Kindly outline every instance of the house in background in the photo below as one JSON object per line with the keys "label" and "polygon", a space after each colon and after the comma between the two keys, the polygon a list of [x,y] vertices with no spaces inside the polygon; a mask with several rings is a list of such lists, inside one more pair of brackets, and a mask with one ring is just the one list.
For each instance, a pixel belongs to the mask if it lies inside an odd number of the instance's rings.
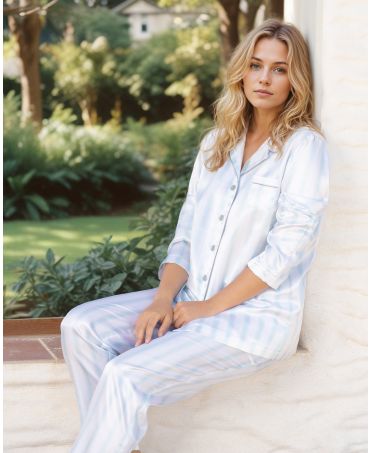
{"label": "house in background", "polygon": [[127,17],[130,28],[130,32],[133,42],[140,42],[149,38],[155,34],[160,33],[173,28],[185,28],[194,24],[199,25],[208,21],[213,14],[213,10],[206,8],[196,8],[191,11],[187,11],[180,5],[170,8],[162,8],[150,0],[127,0],[112,8],[112,11]]}

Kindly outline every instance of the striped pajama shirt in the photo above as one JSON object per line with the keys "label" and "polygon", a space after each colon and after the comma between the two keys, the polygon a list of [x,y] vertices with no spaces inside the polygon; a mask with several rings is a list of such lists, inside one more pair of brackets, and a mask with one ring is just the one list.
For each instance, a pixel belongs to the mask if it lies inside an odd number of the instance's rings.
{"label": "striped pajama shirt", "polygon": [[155,329],[151,343],[134,347],[134,325],[138,316],[151,302],[157,288],[113,296],[85,303],[72,309],[63,320],[61,327],[63,352],[74,383],[81,417],[81,429],[72,449],[72,453],[125,453],[136,447],[146,431],[146,412],[149,405],[163,405],[188,397],[216,382],[249,375],[277,361],[291,356],[296,352],[302,323],[307,274],[314,259],[323,216],[328,200],[329,176],[328,147],[321,135],[304,126],[294,132],[285,143],[282,157],[266,140],[241,169],[246,131],[231,152],[227,161],[217,172],[210,172],[204,164],[216,135],[213,130],[204,137],[194,163],[186,198],[180,213],[174,237],[169,245],[165,259],[160,264],[157,276],[161,279],[165,263],[176,263],[186,270],[189,277],[172,302],[208,299],[232,282],[247,265],[270,288],[236,306],[212,316],[193,320],[159,338]]}

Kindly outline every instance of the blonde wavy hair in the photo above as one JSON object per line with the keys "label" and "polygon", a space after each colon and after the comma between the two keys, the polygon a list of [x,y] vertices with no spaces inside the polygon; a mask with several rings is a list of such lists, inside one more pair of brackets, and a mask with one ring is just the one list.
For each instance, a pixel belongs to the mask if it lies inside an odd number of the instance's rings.
{"label": "blonde wavy hair", "polygon": [[271,144],[278,152],[278,157],[282,155],[282,148],[286,140],[297,128],[306,126],[323,135],[321,129],[317,126],[313,117],[313,85],[308,47],[300,31],[293,25],[277,19],[268,19],[254,29],[238,44],[233,53],[226,69],[226,80],[221,94],[217,100],[212,104],[214,112],[214,124],[207,132],[211,129],[216,130],[215,139],[212,146],[208,151],[213,151],[206,161],[207,168],[211,171],[216,171],[225,163],[228,158],[229,153],[237,143],[253,118],[254,113],[252,104],[248,101],[244,93],[242,80],[252,56],[256,43],[262,38],[278,39],[286,44],[288,49],[288,76],[291,86],[291,90],[282,110],[272,122],[270,126],[270,138]]}

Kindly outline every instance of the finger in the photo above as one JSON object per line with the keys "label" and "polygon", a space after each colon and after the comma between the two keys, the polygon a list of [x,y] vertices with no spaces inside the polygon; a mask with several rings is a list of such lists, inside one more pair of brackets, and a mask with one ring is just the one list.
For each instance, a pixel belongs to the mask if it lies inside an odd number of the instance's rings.
{"label": "finger", "polygon": [[182,318],[183,317],[179,316],[175,323],[175,327],[177,328],[181,327],[182,323]]}
{"label": "finger", "polygon": [[181,313],[180,308],[181,307],[179,307],[175,309],[173,315],[173,320],[177,320],[179,317]]}
{"label": "finger", "polygon": [[136,326],[135,334],[136,338],[136,341],[135,346],[137,346],[143,343],[144,335],[146,326],[147,325],[142,322],[140,324]]}
{"label": "finger", "polygon": [[161,336],[168,331],[170,326],[172,322],[170,316],[166,315],[158,331],[158,336]]}
{"label": "finger", "polygon": [[150,320],[147,325],[146,330],[146,334],[145,341],[146,343],[150,342],[152,337],[153,331],[154,328],[157,322],[157,319],[153,320]]}
{"label": "finger", "polygon": [[143,343],[144,335],[144,329],[141,329],[137,335],[136,333],[136,341],[135,346],[138,346],[142,344]]}

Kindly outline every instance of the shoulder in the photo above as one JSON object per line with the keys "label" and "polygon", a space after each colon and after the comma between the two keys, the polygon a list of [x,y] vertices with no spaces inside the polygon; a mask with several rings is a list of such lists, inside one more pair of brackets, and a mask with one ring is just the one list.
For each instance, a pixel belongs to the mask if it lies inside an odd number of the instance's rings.
{"label": "shoulder", "polygon": [[213,152],[213,146],[215,142],[217,135],[217,130],[218,129],[214,128],[213,129],[206,132],[202,139],[200,143],[199,150],[197,158],[205,165],[206,160],[208,159]]}
{"label": "shoulder", "polygon": [[285,144],[286,148],[296,148],[300,145],[315,146],[323,146],[327,144],[325,137],[315,130],[308,126],[303,126],[296,129],[288,138]]}
{"label": "shoulder", "polygon": [[310,127],[305,126],[299,128],[292,133],[285,143],[283,149],[284,152],[290,160],[295,159],[307,160],[308,159],[315,159],[328,160],[328,144],[326,139],[321,134]]}
{"label": "shoulder", "polygon": [[204,136],[201,141],[201,145],[200,146],[202,150],[206,150],[207,149],[213,145],[217,135],[217,128],[212,128],[214,129],[209,130]]}
{"label": "shoulder", "polygon": [[309,127],[301,127],[293,133],[284,146],[286,157],[285,173],[301,175],[302,180],[312,181],[316,181],[323,177],[324,181],[330,170],[330,165],[327,141],[321,134]]}

